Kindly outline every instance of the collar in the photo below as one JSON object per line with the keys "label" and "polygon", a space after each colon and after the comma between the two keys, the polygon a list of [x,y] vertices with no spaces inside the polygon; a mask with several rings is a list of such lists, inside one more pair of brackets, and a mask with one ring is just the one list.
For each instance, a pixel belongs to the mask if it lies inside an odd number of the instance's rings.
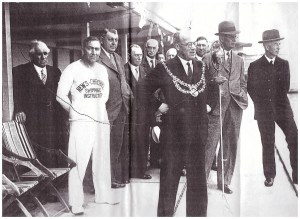
{"label": "collar", "polygon": [[108,52],[101,46],[101,47],[109,59],[110,59],[110,53]]}
{"label": "collar", "polygon": [[150,61],[153,60],[155,65],[155,58],[151,58],[146,55],[146,58],[149,64],[150,64]]}
{"label": "collar", "polygon": [[131,69],[131,71],[135,73],[135,69],[138,69],[139,67],[140,66],[136,66],[132,65],[129,61],[128,63]]}
{"label": "collar", "polygon": [[46,66],[42,68],[38,66],[34,64],[33,63],[35,70],[36,68],[36,71],[40,74],[42,69],[44,70],[44,74],[46,74],[47,73]]}
{"label": "collar", "polygon": [[201,57],[196,54],[196,58],[197,60],[201,60],[202,62],[203,57]]}
{"label": "collar", "polygon": [[179,58],[181,62],[184,67],[187,66],[188,61],[189,62],[192,69],[193,63],[192,65],[192,60],[189,60],[189,61],[182,59],[179,55],[178,58]]}
{"label": "collar", "polygon": [[273,59],[268,58],[266,55],[264,55],[268,62],[270,63],[270,61],[273,61],[273,65],[275,62],[276,55]]}
{"label": "collar", "polygon": [[232,51],[233,50],[230,50],[228,51],[224,49],[224,52],[226,56],[229,51],[229,55],[231,55]]}

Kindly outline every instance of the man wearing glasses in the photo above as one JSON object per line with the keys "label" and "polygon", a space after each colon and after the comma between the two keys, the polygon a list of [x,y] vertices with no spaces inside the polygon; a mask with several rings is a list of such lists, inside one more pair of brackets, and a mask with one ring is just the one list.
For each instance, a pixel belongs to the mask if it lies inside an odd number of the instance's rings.
{"label": "man wearing glasses", "polygon": [[[206,166],[206,174],[208,178],[215,155],[217,146],[220,139],[220,112],[222,116],[223,153],[224,169],[224,192],[230,194],[233,192],[229,187],[232,177],[234,171],[238,141],[243,110],[247,108],[248,103],[246,87],[247,84],[244,73],[244,66],[243,59],[231,51],[235,47],[236,39],[236,34],[240,33],[235,28],[234,22],[224,21],[219,24],[219,32],[215,34],[218,35],[221,46],[221,53],[224,54],[219,57],[217,62],[211,59],[213,55],[210,53],[205,55],[203,60],[209,68],[209,77],[213,79],[210,81],[208,90],[208,99],[211,110],[209,114],[208,137],[206,148],[206,156],[205,160]],[[218,189],[223,190],[223,186],[221,158],[221,148],[218,154],[217,179]],[[219,91],[221,94],[221,104],[219,100]],[[221,113],[220,110],[220,103],[221,105]]]}
{"label": "man wearing glasses", "polygon": [[146,54],[142,62],[142,65],[145,69],[147,74],[156,66],[157,62],[156,55],[158,51],[159,46],[158,45],[158,41],[154,39],[149,39],[146,43]]}
{"label": "man wearing glasses", "polygon": [[134,99],[131,99],[131,105],[129,117],[130,129],[130,145],[130,177],[132,178],[151,179],[152,177],[146,173],[147,167],[149,144],[149,133],[150,125],[147,118],[147,114],[140,110],[137,100],[135,99],[138,87],[142,81],[146,76],[145,69],[141,65],[143,53],[141,47],[135,43],[130,46],[130,57],[129,62],[126,63],[124,67],[125,71],[126,80],[132,90]]}
{"label": "man wearing glasses", "polygon": [[[205,73],[206,69],[203,62],[195,60],[196,50],[196,42],[192,39],[190,29],[176,33],[174,36],[174,46],[178,52],[177,56],[169,60],[165,63],[158,64],[145,79],[143,86],[140,86],[138,94],[138,101],[141,101],[142,108],[147,112],[151,106],[150,98],[157,89],[161,89],[165,97],[166,103],[170,109],[162,115],[161,135],[160,140],[162,144],[162,158],[160,176],[160,189],[157,216],[174,216],[176,208],[174,209],[179,182],[183,165],[186,165],[187,175],[186,212],[186,216],[206,216],[207,212],[207,189],[205,173],[205,147],[207,136],[207,125],[208,121],[206,107],[206,92]],[[155,110],[159,106],[154,106]]]}

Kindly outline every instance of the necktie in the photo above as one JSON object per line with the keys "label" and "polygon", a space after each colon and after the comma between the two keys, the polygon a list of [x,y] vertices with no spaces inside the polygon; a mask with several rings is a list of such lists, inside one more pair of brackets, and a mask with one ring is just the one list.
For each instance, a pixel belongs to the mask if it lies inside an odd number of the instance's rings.
{"label": "necktie", "polygon": [[139,75],[138,66],[136,69],[136,75],[135,76],[137,77],[135,77],[138,82],[139,78]]}
{"label": "necktie", "polygon": [[189,79],[191,79],[193,74],[189,61],[188,63],[187,61],[188,69],[187,75]]}
{"label": "necktie", "polygon": [[229,66],[231,61],[230,55],[230,52],[227,52],[227,62]]}
{"label": "necktie", "polygon": [[153,59],[149,62],[151,62],[151,66],[149,67],[154,68],[154,63]]}
{"label": "necktie", "polygon": [[43,83],[44,84],[45,84],[47,79],[47,75],[44,73],[44,69],[42,69],[41,72],[41,79]]}
{"label": "necktie", "polygon": [[116,70],[117,68],[117,66],[113,55],[111,52],[110,57],[110,59],[112,63]]}
{"label": "necktie", "polygon": [[273,65],[273,61],[271,59],[270,64]]}

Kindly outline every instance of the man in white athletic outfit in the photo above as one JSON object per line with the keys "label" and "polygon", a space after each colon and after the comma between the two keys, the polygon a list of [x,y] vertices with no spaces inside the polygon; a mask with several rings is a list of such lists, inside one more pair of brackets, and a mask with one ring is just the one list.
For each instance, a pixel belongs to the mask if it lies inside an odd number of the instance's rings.
{"label": "man in white athletic outfit", "polygon": [[106,109],[106,104],[109,94],[109,84],[107,70],[101,64],[97,63],[100,53],[100,43],[98,38],[90,36],[83,41],[83,58],[67,66],[60,79],[57,92],[57,101],[61,104],[63,108],[69,112],[70,132],[68,154],[70,158],[76,162],[77,166],[70,171],[69,176],[69,202],[73,214],[83,214],[84,210],[82,206],[84,202],[83,181],[88,162],[92,153],[92,163],[93,181],[95,189],[95,203],[117,204],[119,200],[115,190],[111,188],[110,151],[110,127]]}

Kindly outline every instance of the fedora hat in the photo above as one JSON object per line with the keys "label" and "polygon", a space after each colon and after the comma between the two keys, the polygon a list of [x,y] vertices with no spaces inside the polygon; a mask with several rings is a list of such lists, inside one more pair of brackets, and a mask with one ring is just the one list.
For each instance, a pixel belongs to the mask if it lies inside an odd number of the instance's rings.
{"label": "fedora hat", "polygon": [[216,35],[224,34],[227,35],[234,35],[240,33],[240,31],[236,30],[234,23],[230,21],[224,21],[220,23],[218,27],[218,31],[220,32],[216,33],[214,34]]}
{"label": "fedora hat", "polygon": [[279,34],[279,31],[277,29],[273,29],[271,30],[267,30],[263,32],[262,36],[263,40],[258,42],[259,43],[269,42],[274,41],[281,40],[285,38],[281,38]]}

